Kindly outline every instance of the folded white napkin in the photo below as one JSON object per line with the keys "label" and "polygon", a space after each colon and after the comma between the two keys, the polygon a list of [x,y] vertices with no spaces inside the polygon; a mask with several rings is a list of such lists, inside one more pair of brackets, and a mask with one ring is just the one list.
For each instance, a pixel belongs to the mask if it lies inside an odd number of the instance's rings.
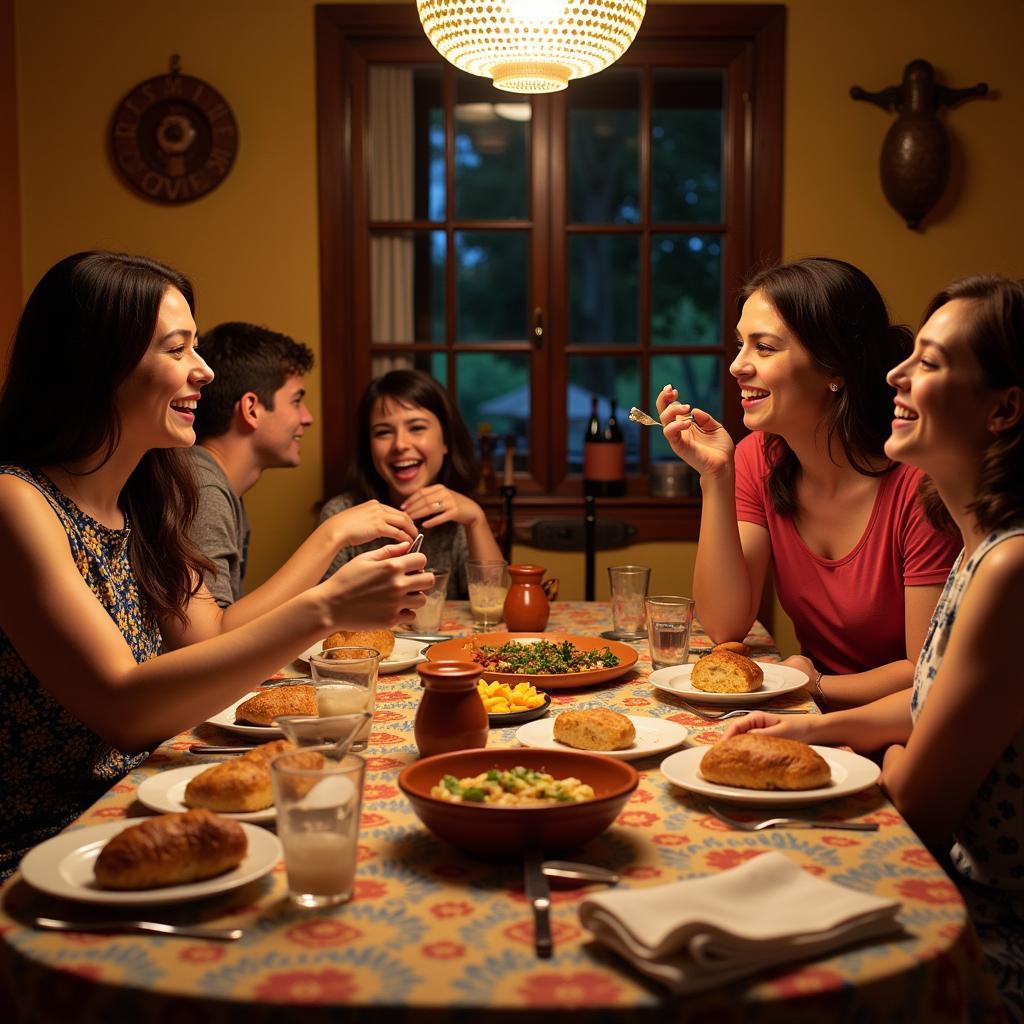
{"label": "folded white napkin", "polygon": [[864,894],[809,874],[779,852],[768,852],[732,869],[711,876],[641,889],[604,892],[584,898],[579,907],[580,922],[600,941],[630,961],[640,971],[679,993],[697,993],[776,964],[814,957],[841,946],[896,930],[899,902]]}

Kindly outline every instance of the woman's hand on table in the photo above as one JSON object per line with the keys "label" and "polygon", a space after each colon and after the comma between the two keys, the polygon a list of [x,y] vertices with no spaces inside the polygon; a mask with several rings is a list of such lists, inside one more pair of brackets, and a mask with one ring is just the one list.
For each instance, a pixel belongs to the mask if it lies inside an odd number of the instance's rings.
{"label": "woman's hand on table", "polygon": [[810,659],[802,655],[794,655],[782,660],[781,665],[795,668],[807,676],[809,685],[813,684],[817,676],[818,671]]}
{"label": "woman's hand on table", "polygon": [[[665,438],[674,453],[696,471],[701,477],[717,475],[732,466],[735,448],[734,442],[724,427],[707,412],[678,401],[678,391],[667,384],[657,398],[657,408],[662,424]],[[693,423],[689,418],[692,414]]]}
{"label": "woman's hand on table", "polygon": [[441,484],[432,484],[417,491],[402,503],[401,509],[413,520],[421,523],[423,527],[429,529],[447,522],[454,522],[468,526],[479,520],[486,520],[483,511],[479,505],[470,498]]}
{"label": "woman's hand on table", "polygon": [[722,738],[726,739],[752,731],[806,742],[810,742],[811,726],[809,719],[821,717],[808,715],[780,716],[764,711],[755,711],[731,721]]}

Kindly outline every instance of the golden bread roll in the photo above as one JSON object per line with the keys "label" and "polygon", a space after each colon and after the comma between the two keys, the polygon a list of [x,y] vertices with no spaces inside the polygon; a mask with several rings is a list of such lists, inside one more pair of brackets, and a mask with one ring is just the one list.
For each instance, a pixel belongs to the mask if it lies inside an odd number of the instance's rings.
{"label": "golden bread roll", "polygon": [[315,687],[307,684],[295,684],[275,687],[256,694],[238,706],[235,713],[237,720],[265,726],[272,726],[274,717],[281,715],[318,715]]}
{"label": "golden bread roll", "polygon": [[720,644],[716,644],[712,649],[712,653],[727,651],[748,657],[750,649],[747,644],[740,642],[725,642]]}
{"label": "golden bread roll", "polygon": [[698,660],[693,668],[690,681],[694,688],[702,691],[720,693],[751,692],[760,688],[763,681],[763,671],[757,663],[748,658],[730,651],[715,651]]}
{"label": "golden bread roll", "polygon": [[376,649],[380,652],[382,660],[386,660],[393,651],[395,643],[395,636],[391,631],[385,630],[356,630],[334,632],[323,641],[323,650],[326,655],[330,649],[340,647],[367,647]]}
{"label": "golden bread roll", "polygon": [[635,727],[627,716],[605,709],[562,712],[554,720],[554,738],[569,746],[579,749],[601,751],[619,750],[629,748],[635,741]]}
{"label": "golden bread roll", "polygon": [[201,807],[223,812],[249,812],[262,810],[273,805],[273,794],[268,764],[249,759],[248,755],[215,765],[191,779],[185,789],[183,801],[189,807]]}
{"label": "golden bread roll", "polygon": [[245,760],[264,764],[268,766],[273,759],[280,754],[297,749],[295,744],[286,739],[278,739],[254,747],[241,757]]}
{"label": "golden bread roll", "polygon": [[719,784],[759,790],[806,790],[828,786],[831,781],[831,771],[827,762],[807,744],[799,741],[751,732],[719,741],[705,754],[700,765],[700,774],[708,781]]}
{"label": "golden bread roll", "polygon": [[221,874],[239,865],[247,853],[247,837],[238,822],[222,818],[208,809],[196,809],[184,813],[166,814],[144,820],[139,824],[127,828],[110,839],[100,852],[94,867],[96,883],[103,889],[137,890],[189,883]]}

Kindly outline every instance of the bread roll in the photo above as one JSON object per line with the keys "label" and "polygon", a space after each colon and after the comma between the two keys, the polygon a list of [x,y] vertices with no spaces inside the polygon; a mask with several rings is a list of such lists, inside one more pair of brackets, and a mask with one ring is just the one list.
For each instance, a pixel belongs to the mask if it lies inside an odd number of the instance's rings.
{"label": "bread roll", "polygon": [[748,658],[730,651],[723,650],[711,653],[698,660],[693,668],[690,681],[694,688],[702,691],[720,693],[751,692],[760,688],[763,681],[763,671],[757,663]]}
{"label": "bread roll", "polygon": [[[395,637],[393,633],[387,630],[358,630],[354,631],[340,631],[332,634],[323,641],[323,650],[326,655],[331,648],[344,647],[367,647],[376,649],[380,652],[382,660],[386,660],[393,651],[395,643]],[[339,654],[339,658],[345,657]]]}
{"label": "bread roll", "polygon": [[248,722],[258,725],[268,726],[273,724],[273,718],[280,715],[318,715],[315,688],[307,683],[274,687],[256,694],[236,707],[236,720]]}
{"label": "bread roll", "polygon": [[720,644],[716,644],[712,649],[712,653],[727,651],[748,657],[750,649],[747,644],[740,642],[725,642]]}
{"label": "bread roll", "polygon": [[700,774],[708,781],[719,784],[759,790],[806,790],[828,786],[831,782],[831,771],[827,762],[807,744],[802,742],[753,732],[749,732],[720,741],[705,754],[700,765]]}
{"label": "bread roll", "polygon": [[136,890],[188,883],[216,876],[239,865],[247,853],[247,839],[242,828],[237,822],[222,818],[205,808],[182,813],[161,815],[127,828],[110,839],[100,852],[94,867],[96,883],[104,889]]}
{"label": "bread roll", "polygon": [[557,741],[578,749],[601,751],[628,749],[634,743],[636,734],[634,726],[627,716],[605,709],[588,710],[563,712],[556,717],[554,723],[554,736]]}

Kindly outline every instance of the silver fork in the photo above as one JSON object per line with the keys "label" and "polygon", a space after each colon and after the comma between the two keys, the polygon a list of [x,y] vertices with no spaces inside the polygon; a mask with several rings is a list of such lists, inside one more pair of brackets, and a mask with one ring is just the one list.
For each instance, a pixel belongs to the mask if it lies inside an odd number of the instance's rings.
{"label": "silver fork", "polygon": [[[629,420],[638,424],[649,427],[653,426],[662,427],[661,422],[642,410],[634,406],[630,410],[628,416]],[[686,421],[691,423],[699,432],[704,432],[695,421],[692,413],[682,418]]]}
{"label": "silver fork", "polygon": [[696,706],[685,699],[677,696],[677,698],[687,711],[707,721],[722,721],[727,719],[752,713],[756,710],[762,710],[775,714],[809,714],[807,710],[790,708],[772,708],[768,707],[756,709],[734,709],[724,712],[709,712]]}
{"label": "silver fork", "polygon": [[733,828],[746,831],[759,831],[775,827],[804,828],[815,828],[860,831],[878,831],[878,823],[834,821],[818,821],[780,817],[763,819],[759,821],[741,821],[733,818],[709,801],[707,805],[712,814]]}

